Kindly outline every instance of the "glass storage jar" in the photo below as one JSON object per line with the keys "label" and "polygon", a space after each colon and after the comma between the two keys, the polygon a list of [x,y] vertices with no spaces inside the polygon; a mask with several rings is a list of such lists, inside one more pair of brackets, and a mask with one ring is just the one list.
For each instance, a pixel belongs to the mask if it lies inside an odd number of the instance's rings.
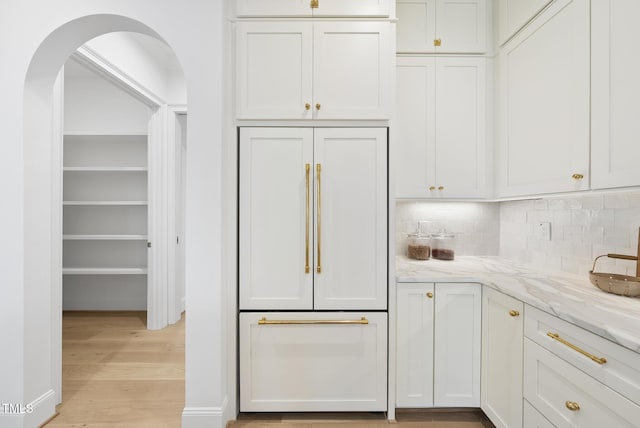
{"label": "glass storage jar", "polygon": [[428,260],[431,255],[430,238],[428,234],[423,234],[418,230],[414,233],[408,235],[408,257],[412,259],[419,260]]}
{"label": "glass storage jar", "polygon": [[442,231],[431,235],[431,255],[434,259],[445,260],[454,260],[456,248],[456,234],[444,230]]}

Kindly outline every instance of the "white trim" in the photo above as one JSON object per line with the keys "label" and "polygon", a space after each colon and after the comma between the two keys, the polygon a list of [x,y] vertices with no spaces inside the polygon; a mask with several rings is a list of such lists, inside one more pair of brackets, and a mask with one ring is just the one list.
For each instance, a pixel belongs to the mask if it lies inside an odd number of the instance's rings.
{"label": "white trim", "polygon": [[225,397],[220,407],[184,407],[182,415],[182,428],[225,428],[229,418],[228,411],[229,409],[227,397]]}
{"label": "white trim", "polygon": [[93,70],[131,95],[145,104],[153,108],[159,107],[165,103],[163,100],[140,83],[133,79],[113,64],[97,53],[93,50],[85,46],[81,46],[77,51],[72,54],[71,58]]}
{"label": "white trim", "polygon": [[63,66],[54,84],[53,95],[52,134],[51,201],[52,205],[51,214],[51,336],[51,386],[55,392],[55,404],[62,403],[62,345],[61,341],[62,333],[62,286],[63,232],[63,194],[62,190],[63,174],[62,170],[63,164],[64,71]]}
{"label": "white trim", "polygon": [[56,414],[55,406],[56,397],[56,393],[52,388],[39,397],[27,404],[28,412],[23,414],[23,427],[36,427],[41,425]]}
{"label": "white trim", "polygon": [[166,214],[167,222],[167,258],[166,262],[167,270],[167,323],[173,324],[180,320],[184,306],[182,300],[177,298],[176,287],[176,264],[177,246],[176,238],[179,234],[176,225],[176,213],[179,208],[176,203],[178,192],[176,180],[176,174],[179,170],[177,153],[181,148],[182,141],[177,136],[177,115],[186,113],[186,106],[168,106],[167,111],[165,125],[166,141],[166,156],[167,160],[165,174],[167,178],[167,210]]}

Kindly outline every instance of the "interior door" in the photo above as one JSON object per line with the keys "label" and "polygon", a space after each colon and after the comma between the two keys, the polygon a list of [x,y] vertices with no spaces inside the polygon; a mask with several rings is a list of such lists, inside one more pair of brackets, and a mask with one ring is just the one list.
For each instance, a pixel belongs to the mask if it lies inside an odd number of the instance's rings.
{"label": "interior door", "polygon": [[313,130],[309,128],[242,128],[240,136],[240,155],[239,260],[240,264],[239,279],[240,309],[287,309],[308,310],[313,309],[313,252],[313,237],[311,232],[312,214],[311,198],[313,182],[312,166],[313,160]]}

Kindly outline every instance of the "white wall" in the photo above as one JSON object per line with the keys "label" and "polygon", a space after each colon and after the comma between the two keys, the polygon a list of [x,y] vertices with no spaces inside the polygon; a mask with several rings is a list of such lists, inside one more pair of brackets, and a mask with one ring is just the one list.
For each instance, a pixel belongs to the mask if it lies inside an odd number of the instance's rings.
{"label": "white wall", "polygon": [[167,52],[163,43],[148,36],[121,32],[102,35],[87,42],[84,46],[101,57],[168,104],[187,104],[185,81],[182,70],[176,68],[176,61],[171,52]]}
{"label": "white wall", "polygon": [[[88,76],[71,76],[65,75],[64,90],[64,133],[94,134],[146,134],[148,130],[148,124],[151,114],[150,108],[107,80],[96,75],[91,76],[91,72],[87,71]],[[74,67],[82,67],[80,64]]]}
{"label": "white wall", "polygon": [[225,172],[222,160],[224,132],[221,123],[223,111],[224,3],[201,0],[174,2],[151,0],[99,0],[73,1],[24,0],[0,3],[0,57],[2,105],[0,109],[0,134],[4,137],[0,149],[0,181],[6,208],[0,211],[0,226],[4,242],[0,249],[0,282],[3,288],[0,303],[0,325],[12,327],[3,329],[3,350],[0,354],[0,403],[35,404],[34,413],[12,416],[0,415],[0,427],[35,427],[53,414],[55,401],[52,387],[51,344],[60,339],[51,337],[51,205],[51,181],[52,89],[56,74],[69,55],[88,40],[111,31],[138,31],[162,37],[175,51],[185,73],[189,102],[187,196],[187,249],[186,406],[182,421],[185,427],[207,426],[222,427],[228,419],[224,320],[227,316],[221,284],[225,281],[220,266],[224,262],[221,241],[223,226],[222,204],[223,178],[232,175]]}
{"label": "white wall", "polygon": [[[636,256],[638,247],[638,229],[640,225],[640,191],[623,193],[603,193],[579,196],[565,196],[533,200],[502,202],[500,208],[500,255],[509,258],[548,269],[560,270],[585,276],[592,269],[594,257],[612,252]],[[622,274],[635,276],[635,262],[603,258],[598,261],[596,271]],[[534,227],[537,222],[549,222],[551,226],[551,240],[547,241],[536,237]]]}

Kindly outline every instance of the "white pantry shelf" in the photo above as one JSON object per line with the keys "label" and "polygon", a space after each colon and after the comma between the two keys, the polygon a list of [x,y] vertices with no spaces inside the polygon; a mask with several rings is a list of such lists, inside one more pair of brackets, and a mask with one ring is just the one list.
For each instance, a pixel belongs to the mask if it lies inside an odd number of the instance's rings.
{"label": "white pantry shelf", "polygon": [[147,172],[149,168],[145,167],[136,167],[138,166],[130,167],[104,166],[83,166],[81,167],[65,167],[62,169],[66,172]]}
{"label": "white pantry shelf", "polygon": [[64,240],[116,240],[123,240],[128,241],[139,240],[144,241],[148,240],[148,235],[134,234],[68,234],[63,236]]}
{"label": "white pantry shelf", "polygon": [[148,205],[148,201],[64,201],[62,205],[71,206],[75,205],[78,206],[113,205],[129,205],[133,206],[140,205],[140,206],[144,205]]}
{"label": "white pantry shelf", "polygon": [[147,268],[63,268],[63,274],[66,275],[147,275]]}

